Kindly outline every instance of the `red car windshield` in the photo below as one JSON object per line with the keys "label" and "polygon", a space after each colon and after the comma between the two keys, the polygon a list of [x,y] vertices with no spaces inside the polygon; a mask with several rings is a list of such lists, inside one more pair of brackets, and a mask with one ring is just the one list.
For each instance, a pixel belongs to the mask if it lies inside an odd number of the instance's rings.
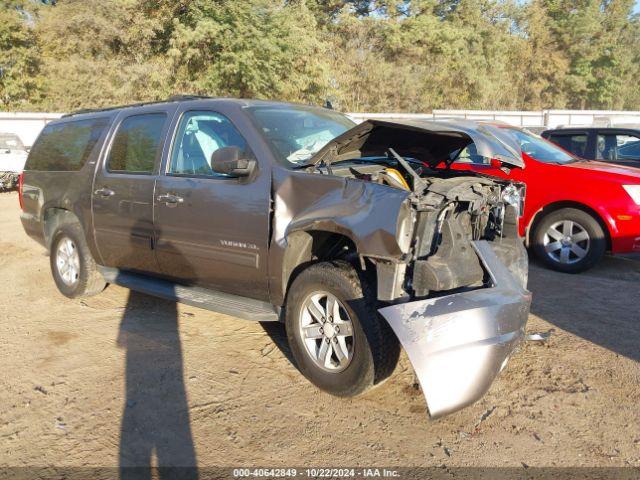
{"label": "red car windshield", "polygon": [[578,159],[554,144],[528,131],[519,129],[507,128],[510,133],[519,143],[522,151],[531,157],[538,161],[546,163],[552,163],[563,164],[576,162]]}

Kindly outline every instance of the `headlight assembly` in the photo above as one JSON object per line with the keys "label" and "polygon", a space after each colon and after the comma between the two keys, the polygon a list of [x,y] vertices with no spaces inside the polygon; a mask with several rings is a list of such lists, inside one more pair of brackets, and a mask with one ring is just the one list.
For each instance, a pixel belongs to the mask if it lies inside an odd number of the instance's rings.
{"label": "headlight assembly", "polygon": [[627,193],[637,205],[640,205],[640,185],[623,185],[623,187]]}
{"label": "headlight assembly", "polygon": [[503,203],[514,206],[517,212],[518,218],[523,214],[524,206],[524,194],[523,189],[512,184],[510,184],[504,188],[502,192],[502,199]]}
{"label": "headlight assembly", "polygon": [[399,211],[396,235],[396,239],[401,251],[404,253],[408,253],[410,248],[413,235],[413,229],[415,217],[413,210],[409,204],[406,201],[401,207]]}

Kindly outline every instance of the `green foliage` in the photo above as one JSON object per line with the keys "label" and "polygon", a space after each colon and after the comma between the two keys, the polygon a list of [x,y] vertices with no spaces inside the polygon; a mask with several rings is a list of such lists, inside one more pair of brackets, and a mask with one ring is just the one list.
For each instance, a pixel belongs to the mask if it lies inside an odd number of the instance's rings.
{"label": "green foliage", "polygon": [[549,19],[548,25],[558,45],[558,49],[565,54],[569,65],[564,80],[564,88],[568,98],[567,105],[572,108],[602,107],[611,108],[620,108],[625,106],[624,98],[619,96],[626,82],[631,81],[638,72],[638,64],[633,65],[631,49],[638,50],[637,19],[629,20],[629,16],[634,4],[634,0],[547,0],[543,2],[548,13]]}
{"label": "green foliage", "polygon": [[190,3],[185,12],[174,20],[173,30],[167,55],[179,90],[225,96],[282,98],[288,100],[305,99],[311,101],[318,101],[326,83],[322,60],[329,48],[320,40],[316,22],[304,2],[291,2],[287,4],[270,0],[220,1],[197,0]]}
{"label": "green foliage", "polygon": [[640,109],[640,94],[633,81],[640,75],[640,21],[632,13],[634,0],[263,0],[59,0],[56,4],[31,0],[0,0],[0,104],[6,109],[66,110],[158,99],[177,93],[267,98],[317,103],[330,98],[339,109],[359,111],[427,111],[437,108],[537,109],[546,108],[595,108]]}
{"label": "green foliage", "polygon": [[42,75],[44,79],[44,100],[40,103],[43,109],[67,111],[80,108],[95,107],[139,101],[154,100],[167,96],[170,70],[161,56],[153,54],[153,46],[160,28],[158,21],[145,16],[135,0],[69,0],[58,2],[55,7],[42,9],[37,25],[38,39],[42,53]]}
{"label": "green foliage", "polygon": [[32,28],[28,24],[29,13],[21,2],[10,0],[0,0],[0,108],[19,107],[38,100],[41,86],[39,73],[40,60]]}

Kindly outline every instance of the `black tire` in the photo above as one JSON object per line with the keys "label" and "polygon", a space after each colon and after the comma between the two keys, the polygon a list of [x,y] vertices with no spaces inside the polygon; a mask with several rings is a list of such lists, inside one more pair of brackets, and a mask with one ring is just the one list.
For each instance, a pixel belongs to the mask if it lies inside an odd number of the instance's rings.
{"label": "black tire", "polygon": [[[315,264],[300,273],[290,287],[287,298],[285,319],[288,341],[297,367],[306,378],[319,388],[336,396],[347,397],[359,395],[389,377],[397,364],[400,351],[399,343],[390,327],[378,313],[376,307],[377,301],[367,282],[362,280],[356,270],[348,262],[335,261]],[[351,349],[351,360],[345,368],[338,372],[326,371],[316,364],[305,346],[300,329],[304,301],[314,292],[327,292],[337,298],[344,308],[353,326],[353,333]]]}
{"label": "black tire", "polygon": [[[107,286],[104,278],[100,273],[88,247],[83,230],[80,224],[76,222],[62,223],[53,234],[50,249],[50,264],[53,277],[57,287],[62,294],[70,298],[87,297],[100,293]],[[79,265],[78,272],[73,283],[69,284],[64,280],[56,264],[58,260],[58,252],[60,244],[67,239],[71,241],[76,248],[79,259]]]}
{"label": "black tire", "polygon": [[[547,266],[555,270],[566,273],[580,273],[590,268],[600,261],[606,252],[607,244],[606,236],[600,223],[591,215],[585,211],[573,208],[564,208],[552,212],[546,215],[536,224],[532,238],[532,245],[534,253]],[[572,232],[578,232],[585,231],[589,239],[581,241],[576,245],[587,253],[582,257],[573,252],[573,247],[567,246],[569,258],[564,264],[558,252],[547,253],[547,246],[544,239],[553,226],[566,221],[574,223]],[[554,239],[549,236],[547,243]],[[581,238],[585,235],[578,237],[574,235],[574,238]]]}

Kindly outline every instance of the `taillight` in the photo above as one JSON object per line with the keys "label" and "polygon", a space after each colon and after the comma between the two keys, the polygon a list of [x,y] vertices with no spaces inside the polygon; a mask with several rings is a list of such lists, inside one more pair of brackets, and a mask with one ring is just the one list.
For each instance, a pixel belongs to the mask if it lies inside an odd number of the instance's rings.
{"label": "taillight", "polygon": [[24,210],[23,197],[23,187],[24,173],[20,173],[18,180],[18,191],[19,203],[21,210]]}

